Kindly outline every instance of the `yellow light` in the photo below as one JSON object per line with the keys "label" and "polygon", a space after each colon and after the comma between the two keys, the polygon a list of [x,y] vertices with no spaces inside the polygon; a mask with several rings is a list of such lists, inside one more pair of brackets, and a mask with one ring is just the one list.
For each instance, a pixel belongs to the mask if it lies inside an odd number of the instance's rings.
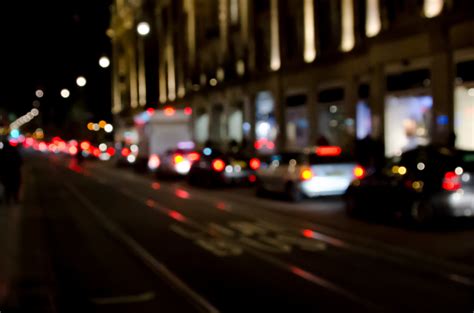
{"label": "yellow light", "polygon": [[107,122],[103,120],[102,119],[99,123],[99,127],[102,128],[104,128],[107,124]]}
{"label": "yellow light", "polygon": [[367,37],[373,37],[380,33],[381,27],[381,20],[379,4],[379,0],[367,0],[366,5],[366,33]]}
{"label": "yellow light", "polygon": [[94,124],[91,122],[90,121],[87,125],[88,130],[92,131],[94,127]]}
{"label": "yellow light", "polygon": [[422,181],[416,181],[412,183],[413,190],[414,188],[417,191],[421,191],[422,187],[423,189],[423,185],[424,185]]}
{"label": "yellow light", "polygon": [[306,169],[301,172],[301,178],[306,181],[306,180],[310,180],[313,176],[313,174],[311,170],[310,169]]}
{"label": "yellow light", "polygon": [[341,50],[344,52],[349,52],[354,48],[355,44],[354,16],[353,0],[342,0],[342,16],[341,20],[342,24],[341,26],[342,30],[341,45]]}
{"label": "yellow light", "polygon": [[398,174],[403,175],[404,175],[408,172],[407,171],[406,167],[402,166],[398,168]]}
{"label": "yellow light", "polygon": [[310,63],[314,61],[316,57],[315,31],[314,5],[314,0],[304,0],[304,26],[305,24],[304,31],[304,58],[305,62]]}
{"label": "yellow light", "polygon": [[444,0],[425,0],[423,10],[425,17],[430,18],[436,17],[437,16],[442,12],[444,4]]}
{"label": "yellow light", "polygon": [[398,174],[399,172],[399,167],[397,166],[393,166],[392,169],[392,173],[394,174]]}

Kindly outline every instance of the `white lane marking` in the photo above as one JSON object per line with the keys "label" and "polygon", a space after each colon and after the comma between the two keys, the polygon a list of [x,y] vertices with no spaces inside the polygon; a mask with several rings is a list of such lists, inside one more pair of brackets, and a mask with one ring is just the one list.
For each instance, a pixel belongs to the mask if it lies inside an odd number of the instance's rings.
{"label": "white lane marking", "polygon": [[130,295],[111,297],[95,298],[91,299],[92,302],[97,305],[103,305],[124,304],[128,304],[148,302],[152,300],[156,297],[155,293],[151,292],[141,293],[143,294],[134,295]]}
{"label": "white lane marking", "polygon": [[120,229],[118,225],[113,222],[108,218],[92,203],[86,198],[70,183],[65,183],[66,188],[70,190],[89,211],[93,214],[106,230],[110,232],[115,238],[123,243],[153,271],[158,276],[165,279],[173,287],[188,299],[188,301],[203,312],[214,313],[218,313],[219,311],[203,297],[193,290],[163,264],[156,259],[147,250],[131,237]]}

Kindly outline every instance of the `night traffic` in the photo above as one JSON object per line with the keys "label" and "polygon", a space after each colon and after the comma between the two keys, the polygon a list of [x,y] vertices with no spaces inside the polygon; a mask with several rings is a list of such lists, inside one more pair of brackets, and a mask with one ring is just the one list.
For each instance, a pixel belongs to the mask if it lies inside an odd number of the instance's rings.
{"label": "night traffic", "polygon": [[10,28],[14,14],[0,20],[5,45],[1,59],[4,74],[0,84],[0,313],[18,312],[212,312],[474,312],[474,20],[474,3],[469,0],[433,0],[411,1],[385,0],[110,0],[6,4],[5,10],[22,16],[27,32]]}

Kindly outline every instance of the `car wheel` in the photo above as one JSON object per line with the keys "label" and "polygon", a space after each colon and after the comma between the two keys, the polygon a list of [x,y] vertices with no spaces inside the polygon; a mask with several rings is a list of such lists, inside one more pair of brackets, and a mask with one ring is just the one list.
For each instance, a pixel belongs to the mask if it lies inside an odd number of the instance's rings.
{"label": "car wheel", "polygon": [[288,182],[286,188],[286,194],[289,201],[294,202],[298,202],[302,200],[303,199],[303,195],[297,184],[296,184],[292,182]]}
{"label": "car wheel", "polygon": [[420,200],[414,202],[411,208],[411,217],[413,221],[419,224],[425,224],[433,220],[433,211],[430,205],[427,204],[426,201]]}

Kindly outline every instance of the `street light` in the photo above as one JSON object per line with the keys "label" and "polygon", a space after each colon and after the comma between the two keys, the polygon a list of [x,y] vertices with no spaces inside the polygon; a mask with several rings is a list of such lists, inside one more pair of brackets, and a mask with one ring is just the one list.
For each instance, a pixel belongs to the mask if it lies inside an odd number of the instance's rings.
{"label": "street light", "polygon": [[144,36],[148,35],[150,32],[150,27],[149,23],[145,22],[140,22],[137,26],[137,31],[139,35]]}
{"label": "street light", "polygon": [[37,98],[42,98],[44,96],[44,92],[40,89],[36,90],[35,94]]}
{"label": "street light", "polygon": [[108,68],[110,65],[110,61],[108,57],[104,56],[99,59],[99,65],[103,68]]}
{"label": "street light", "polygon": [[86,85],[87,81],[83,76],[81,76],[76,79],[76,84],[80,87],[84,87]]}
{"label": "street light", "polygon": [[67,97],[68,99],[70,95],[70,91],[67,89],[62,89],[60,93],[62,97],[66,99]]}

